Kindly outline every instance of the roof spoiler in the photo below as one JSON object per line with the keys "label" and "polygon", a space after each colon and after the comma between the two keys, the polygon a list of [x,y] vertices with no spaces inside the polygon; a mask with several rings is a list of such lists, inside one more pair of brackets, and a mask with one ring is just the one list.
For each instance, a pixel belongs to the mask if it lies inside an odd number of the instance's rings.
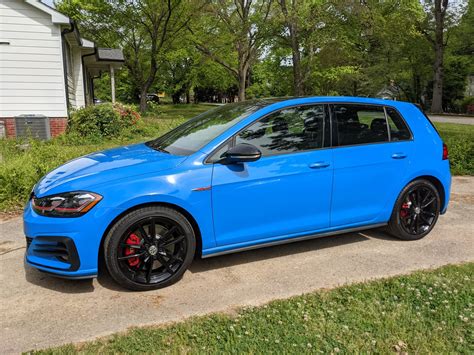
{"label": "roof spoiler", "polygon": [[420,111],[424,113],[425,112],[421,104],[417,103],[413,103],[413,105],[415,105]]}

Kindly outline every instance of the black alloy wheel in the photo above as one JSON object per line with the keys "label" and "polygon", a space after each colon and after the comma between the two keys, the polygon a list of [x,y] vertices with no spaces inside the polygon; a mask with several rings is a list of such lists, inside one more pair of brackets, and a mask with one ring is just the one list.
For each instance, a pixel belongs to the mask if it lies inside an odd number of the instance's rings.
{"label": "black alloy wheel", "polygon": [[112,277],[124,287],[134,290],[146,290],[160,288],[170,285],[178,280],[186,270],[193,258],[195,249],[195,242],[193,229],[185,217],[175,210],[162,206],[158,207],[149,207],[135,211],[127,215],[114,226],[109,233],[104,245],[106,263]]}
{"label": "black alloy wheel", "polygon": [[388,232],[398,238],[406,240],[414,240],[423,238],[432,230],[438,219],[440,211],[440,196],[438,191],[434,185],[429,181],[425,180],[416,180],[407,185],[400,195],[393,211],[388,227]]}
{"label": "black alloy wheel", "polygon": [[422,185],[420,186],[416,186],[405,194],[405,198],[403,203],[400,208],[400,219],[402,228],[409,234],[418,235],[422,234],[431,229],[431,227],[436,220],[437,216],[437,212],[439,209],[437,198],[432,190]]}

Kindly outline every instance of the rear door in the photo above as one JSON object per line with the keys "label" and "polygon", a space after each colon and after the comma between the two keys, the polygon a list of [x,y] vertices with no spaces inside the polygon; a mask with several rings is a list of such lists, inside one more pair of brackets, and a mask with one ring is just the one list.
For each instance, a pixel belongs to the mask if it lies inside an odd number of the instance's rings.
{"label": "rear door", "polygon": [[[332,182],[332,153],[329,147],[329,125],[324,105],[307,105],[283,109],[267,116],[254,123],[236,135],[235,144],[243,143],[252,144],[261,150],[263,156],[257,161],[243,164],[223,165],[218,163],[214,164],[212,183],[212,200],[216,243],[220,245],[224,245],[253,242],[257,243],[274,238],[284,238],[329,227],[330,198]],[[216,153],[218,157],[226,148],[223,148]]]}
{"label": "rear door", "polygon": [[376,105],[346,104],[332,104],[331,109],[333,140],[334,181],[333,189],[330,227],[359,225],[385,222],[390,214],[392,206],[390,202],[396,197],[403,187],[404,178],[406,174],[412,148],[411,133],[401,117],[395,109]]}

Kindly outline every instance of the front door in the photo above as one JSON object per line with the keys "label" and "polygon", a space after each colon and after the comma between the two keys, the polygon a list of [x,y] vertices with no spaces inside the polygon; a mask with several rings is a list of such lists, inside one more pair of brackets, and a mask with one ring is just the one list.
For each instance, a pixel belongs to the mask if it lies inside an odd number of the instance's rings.
{"label": "front door", "polygon": [[244,143],[251,144],[262,150],[262,157],[257,161],[243,164],[223,165],[218,163],[214,164],[212,183],[212,201],[216,242],[219,246],[240,243],[255,244],[271,239],[279,239],[310,232],[328,227],[332,179],[332,152],[328,148],[329,127],[323,105],[306,105],[283,109],[267,116],[254,123],[236,135],[234,144]]}

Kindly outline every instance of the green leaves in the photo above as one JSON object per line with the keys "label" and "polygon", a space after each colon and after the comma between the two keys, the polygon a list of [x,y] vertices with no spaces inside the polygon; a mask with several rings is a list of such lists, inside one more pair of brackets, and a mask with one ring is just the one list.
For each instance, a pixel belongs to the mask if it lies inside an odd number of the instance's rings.
{"label": "green leaves", "polygon": [[99,105],[91,105],[73,112],[70,118],[68,128],[69,131],[83,136],[100,137],[114,137],[120,134],[122,130],[133,125],[137,124],[140,119],[140,114],[131,107],[120,104],[101,104]]}

